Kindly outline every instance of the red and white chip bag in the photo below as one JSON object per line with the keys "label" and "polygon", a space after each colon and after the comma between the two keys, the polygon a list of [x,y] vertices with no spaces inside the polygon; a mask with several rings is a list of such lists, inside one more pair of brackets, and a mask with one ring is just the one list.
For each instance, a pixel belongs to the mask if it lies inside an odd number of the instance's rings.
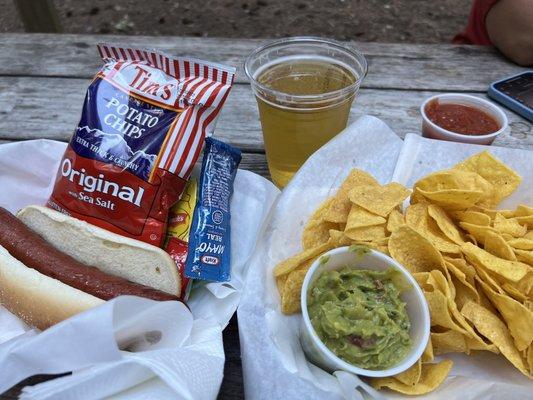
{"label": "red and white chip bag", "polygon": [[48,202],[50,207],[122,235],[160,246],[164,241],[169,207],[178,201],[202,149],[205,137],[211,135],[221,108],[229,94],[233,81],[235,69],[207,62],[184,58],[172,58],[158,52],[101,44],[97,46],[104,63],[88,88],[80,120],[61,162],[53,192]]}

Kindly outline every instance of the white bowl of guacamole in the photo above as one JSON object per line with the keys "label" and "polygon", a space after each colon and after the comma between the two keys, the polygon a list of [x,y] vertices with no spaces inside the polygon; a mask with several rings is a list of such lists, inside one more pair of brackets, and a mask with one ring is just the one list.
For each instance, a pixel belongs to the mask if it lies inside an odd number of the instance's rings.
{"label": "white bowl of guacamole", "polygon": [[410,273],[393,259],[379,252],[360,246],[338,248],[325,253],[314,262],[307,273],[302,287],[301,300],[303,318],[300,333],[300,341],[308,359],[316,365],[330,372],[341,370],[368,377],[382,377],[395,375],[411,367],[421,356],[429,339],[430,327],[430,318],[428,306],[422,291]]}

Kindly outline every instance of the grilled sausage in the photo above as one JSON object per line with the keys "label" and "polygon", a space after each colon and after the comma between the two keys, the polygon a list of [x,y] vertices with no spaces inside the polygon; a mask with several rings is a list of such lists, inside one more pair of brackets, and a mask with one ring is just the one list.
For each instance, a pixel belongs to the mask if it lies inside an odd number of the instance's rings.
{"label": "grilled sausage", "polygon": [[5,209],[0,207],[0,244],[14,257],[26,265],[51,278],[57,279],[63,283],[92,295],[103,300],[109,300],[122,295],[133,295],[160,301],[179,300],[178,297],[152,288],[129,281],[125,279],[102,272],[95,266],[86,265],[65,254],[58,250]]}

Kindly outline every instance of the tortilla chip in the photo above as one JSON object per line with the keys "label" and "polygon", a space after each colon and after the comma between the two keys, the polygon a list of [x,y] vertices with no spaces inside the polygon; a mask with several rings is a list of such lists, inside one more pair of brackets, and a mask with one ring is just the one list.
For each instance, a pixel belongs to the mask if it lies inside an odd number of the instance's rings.
{"label": "tortilla chip", "polygon": [[507,295],[516,300],[522,303],[524,303],[528,300],[528,296],[520,291],[519,289],[514,286],[511,283],[505,282],[503,283],[502,283],[501,287]]}
{"label": "tortilla chip", "polygon": [[332,248],[333,248],[331,242],[327,242],[313,248],[305,250],[296,255],[285,260],[281,262],[275,267],[274,272],[274,276],[277,277],[289,273],[297,268],[301,264],[312,258],[317,256]]}
{"label": "tortilla chip", "polygon": [[275,276],[276,285],[281,299],[283,298],[284,294],[284,286],[286,281],[288,277],[288,274],[287,274],[276,277]]}
{"label": "tortilla chip", "polygon": [[421,288],[425,291],[432,291],[436,290],[432,282],[429,282],[429,279],[433,276],[431,276],[430,272],[417,272],[412,274],[415,279]]}
{"label": "tortilla chip", "polygon": [[454,307],[455,305],[454,301],[456,294],[456,289],[454,284],[452,280],[452,277],[445,264],[443,268],[444,273],[439,270],[435,270],[431,272],[435,280],[439,286],[440,290],[448,297],[450,302],[454,303]]}
{"label": "tortilla chip", "polygon": [[484,213],[476,211],[468,210],[466,211],[456,211],[451,213],[452,217],[457,220],[475,225],[488,226],[491,224],[491,217]]}
{"label": "tortilla chip", "polygon": [[333,202],[334,201],[334,197],[329,197],[324,200],[315,210],[309,219],[311,220],[322,221],[324,220],[324,214],[329,208]]}
{"label": "tortilla chip", "polygon": [[526,226],[528,229],[532,229],[533,227],[533,215],[528,215],[530,216],[523,216],[515,217],[511,218],[511,220],[516,221],[518,224]]}
{"label": "tortilla chip", "polygon": [[435,205],[429,205],[428,210],[429,216],[436,222],[442,233],[449,239],[456,244],[461,245],[465,242],[461,234],[452,220],[446,213],[443,209]]}
{"label": "tortilla chip", "polygon": [[514,252],[516,256],[517,260],[527,264],[531,266],[533,266],[533,251],[522,250],[518,249],[514,249]]}
{"label": "tortilla chip", "polygon": [[520,176],[513,170],[500,161],[487,151],[484,151],[473,156],[454,166],[454,169],[467,170],[477,173],[493,185],[497,189],[494,194],[494,204],[498,204],[501,200],[514,192],[521,182]]}
{"label": "tortilla chip", "polygon": [[373,245],[371,241],[370,244],[367,245],[372,249],[382,253],[388,256],[390,256],[390,254],[387,246],[383,246]]}
{"label": "tortilla chip", "polygon": [[495,256],[470,243],[466,243],[460,248],[470,262],[502,277],[512,282],[517,282],[521,279],[526,276],[530,267],[526,264],[516,261],[510,261]]}
{"label": "tortilla chip", "polygon": [[302,246],[304,250],[306,250],[314,248],[325,243],[329,240],[329,230],[338,228],[338,224],[327,221],[323,221],[315,219],[310,219],[304,228],[302,235]]}
{"label": "tortilla chip", "polygon": [[437,224],[429,215],[429,205],[421,203],[417,203],[408,207],[405,217],[406,223],[412,227],[429,240],[436,248],[439,252],[454,253],[460,253],[460,247],[445,236],[439,228]]}
{"label": "tortilla chip", "polygon": [[434,270],[430,272],[431,277],[428,281],[432,282],[433,286],[439,290],[444,293],[447,298],[452,301],[455,295],[455,288],[451,282],[451,278],[449,273],[445,265],[444,266],[443,271],[439,270]]}
{"label": "tortilla chip", "polygon": [[424,191],[435,192],[450,190],[461,190],[465,189],[470,190],[477,190],[482,191],[486,185],[486,181],[477,174],[473,172],[453,170],[442,170],[430,174],[417,181],[414,186]]}
{"label": "tortilla chip", "polygon": [[498,349],[495,345],[491,343],[487,343],[482,340],[479,340],[479,338],[471,338],[465,337],[465,341],[470,351],[474,350],[481,351],[487,351],[491,352],[495,354],[499,354],[500,352]]}
{"label": "tortilla chip", "polygon": [[434,361],[433,344],[432,346],[431,336],[430,336],[427,344],[421,357],[421,361],[425,363],[428,362]]}
{"label": "tortilla chip", "polygon": [[384,217],[374,214],[359,206],[355,204],[353,204],[349,213],[348,218],[346,224],[345,231],[365,227],[378,225],[382,225],[386,223],[386,219]]}
{"label": "tortilla chip", "polygon": [[417,188],[416,187],[416,192],[422,195],[432,203],[438,205],[447,210],[464,210],[469,208],[476,204],[483,196],[483,192],[480,190],[450,189],[432,192]]}
{"label": "tortilla chip", "polygon": [[484,203],[493,199],[494,186],[478,174],[474,172],[451,169],[452,170],[439,171],[424,177],[415,184],[415,191],[429,200],[430,202],[441,206],[447,210],[463,210],[471,207],[480,202]]}
{"label": "tortilla chip", "polygon": [[533,207],[528,206],[523,204],[519,204],[521,205],[518,205],[514,213],[515,218],[516,217],[527,216],[532,216],[533,214]]}
{"label": "tortilla chip", "polygon": [[[478,303],[481,306],[486,309],[490,312],[495,315],[499,315],[497,310],[492,304],[482,289],[480,284],[478,283],[476,279],[476,288],[478,288],[478,294],[480,299]],[[461,310],[462,312],[462,307]]]}
{"label": "tortilla chip", "polygon": [[416,204],[420,203],[425,204],[431,204],[431,202],[427,199],[419,192],[417,188],[413,188],[413,192],[411,193],[410,200],[410,204]]}
{"label": "tortilla chip", "polygon": [[421,364],[421,359],[418,359],[416,363],[409,368],[403,372],[399,374],[393,376],[394,378],[405,385],[409,386],[413,386],[417,384],[420,379],[422,367],[421,369],[422,362]]}
{"label": "tortilla chip", "polygon": [[473,236],[469,233],[467,233],[466,236],[467,240],[471,242],[475,245],[477,246],[479,245],[475,237]]}
{"label": "tortilla chip", "polygon": [[354,187],[361,186],[369,186],[380,185],[370,174],[358,169],[353,169],[341,185],[324,215],[324,219],[331,222],[342,223],[346,223],[348,215],[352,205],[349,199],[349,193]]}
{"label": "tortilla chip", "polygon": [[473,237],[474,237],[477,243],[484,244],[485,240],[486,233],[489,231],[497,233],[492,227],[486,226],[476,225],[464,222],[460,222],[459,225]]}
{"label": "tortilla chip", "polygon": [[509,245],[515,248],[515,249],[526,250],[533,250],[533,239],[528,239],[530,238],[522,237],[524,238],[509,239],[508,241]]}
{"label": "tortilla chip", "polygon": [[513,285],[518,291],[522,293],[529,298],[533,297],[533,269],[529,268],[529,270],[525,277],[523,278],[518,282],[509,282],[509,284]]}
{"label": "tortilla chip", "polygon": [[346,197],[337,194],[334,198],[328,209],[324,214],[324,220],[335,223],[346,223],[349,212],[352,204],[346,195]]}
{"label": "tortilla chip", "polygon": [[502,354],[518,369],[526,376],[530,376],[527,368],[519,352],[514,344],[513,339],[504,323],[494,314],[483,307],[473,302],[469,302],[463,308],[461,312],[475,327],[480,333],[496,345]]}
{"label": "tortilla chip", "polygon": [[387,233],[385,228],[385,224],[380,225],[372,226],[346,230],[345,231],[345,235],[349,238],[355,241],[371,241],[382,238],[386,237]]}
{"label": "tortilla chip", "polygon": [[497,257],[512,261],[518,261],[512,248],[505,240],[501,235],[496,232],[492,231],[486,231],[485,236],[484,249],[488,252]]}
{"label": "tortilla chip", "polygon": [[331,229],[329,232],[330,238],[329,243],[331,243],[333,248],[338,247],[347,246],[352,244],[353,240],[347,237],[343,231],[342,231]]}
{"label": "tortilla chip", "polygon": [[383,186],[360,186],[355,188],[350,191],[349,197],[352,202],[375,214],[385,217],[396,207],[402,203],[409,195],[410,191],[403,186],[395,182],[392,182]]}
{"label": "tortilla chip", "polygon": [[434,364],[430,363],[426,363],[422,364],[422,369],[420,378],[417,384],[413,386],[406,385],[399,381],[393,377],[377,378],[372,378],[371,383],[373,387],[377,389],[386,388],[408,395],[420,395],[428,393],[434,390],[441,385],[448,375],[453,365],[452,360],[444,360],[439,363]]}
{"label": "tortilla chip", "polygon": [[[524,205],[519,205],[515,211],[515,213],[512,219],[516,220],[519,224],[523,225],[525,224],[528,228],[529,229],[533,229],[533,207],[529,207]],[[531,238],[533,239],[533,231],[530,231]]]}
{"label": "tortilla chip", "polygon": [[298,271],[293,271],[289,274],[284,286],[283,292],[283,296],[281,300],[281,309],[282,313],[287,314],[291,314],[296,313],[301,311],[301,290],[303,282],[307,272],[307,270],[296,270]]}
{"label": "tortilla chip", "polygon": [[393,232],[394,231],[401,226],[405,224],[405,222],[404,215],[400,212],[394,208],[388,216],[386,228],[389,232]]}
{"label": "tortilla chip", "polygon": [[424,292],[430,311],[431,325],[432,327],[437,326],[459,332],[467,336],[471,335],[453,320],[449,308],[448,298],[439,290],[436,290],[432,292]]}
{"label": "tortilla chip", "polygon": [[533,313],[517,301],[506,295],[498,293],[485,283],[480,280],[478,280],[485,293],[495,307],[497,308],[507,325],[509,332],[513,338],[517,349],[520,351],[527,349],[533,340]]}
{"label": "tortilla chip", "polygon": [[365,242],[367,243],[371,243],[375,245],[382,245],[386,246],[388,245],[389,237],[381,237],[383,238],[378,238],[373,240],[370,242]]}
{"label": "tortilla chip", "polygon": [[527,227],[518,223],[516,219],[507,219],[503,217],[500,213],[497,213],[493,225],[494,229],[502,233],[506,233],[518,238],[524,236],[527,232]]}
{"label": "tortilla chip", "polygon": [[441,289],[439,282],[436,281],[434,275],[433,276],[433,271],[438,271],[439,270],[432,270],[432,271],[419,273],[414,274],[414,275],[424,291],[432,292],[437,290],[443,292],[444,289]]}
{"label": "tortilla chip", "polygon": [[533,345],[531,345],[527,350],[526,361],[529,369],[529,373],[532,374],[533,374]]}
{"label": "tortilla chip", "polygon": [[476,206],[480,206],[491,207],[499,203],[496,199],[495,194],[496,190],[495,186],[485,179],[479,174],[475,172],[468,171],[457,169],[452,168],[449,172],[455,175],[462,185],[461,187],[470,189],[475,190],[479,190],[483,192],[483,194],[476,204]]}
{"label": "tortilla chip", "polygon": [[460,310],[464,304],[469,301],[479,302],[479,296],[476,289],[468,280],[466,274],[458,268],[453,264],[445,260],[445,264],[450,273],[455,290],[454,302]]}
{"label": "tortilla chip", "polygon": [[320,257],[320,255],[311,258],[299,264],[296,269],[291,272],[287,274],[285,274],[275,277],[277,287],[280,294],[280,296],[282,299],[285,293],[284,292],[285,284],[289,276],[292,272],[299,271],[303,271],[305,272],[309,270],[311,266],[316,260],[316,259]]}
{"label": "tortilla chip", "polygon": [[464,335],[457,331],[453,330],[449,330],[441,333],[433,332],[431,334],[431,338],[433,345],[433,351],[436,356],[454,352],[459,353],[464,353],[469,354],[470,350],[466,341]]}
{"label": "tortilla chip", "polygon": [[474,211],[482,213],[486,215],[492,220],[494,219],[497,213],[499,213],[506,218],[511,218],[515,216],[515,210],[511,210],[495,209],[477,206],[476,206],[472,208],[472,211]]}
{"label": "tortilla chip", "polygon": [[462,328],[467,335],[473,338],[478,336],[476,332],[472,328],[458,310],[456,302],[454,301],[456,292],[448,272],[445,267],[445,272],[448,274],[447,279],[441,271],[435,270],[431,271],[431,275],[432,275],[440,290],[445,296],[447,300],[448,304],[448,309],[450,314],[454,321],[458,323]]}
{"label": "tortilla chip", "polygon": [[457,268],[463,273],[464,273],[468,282],[472,285],[474,285],[474,278],[477,273],[475,267],[468,263],[467,263],[465,259],[461,258],[452,258],[445,255],[444,260],[452,264]]}
{"label": "tortilla chip", "polygon": [[387,237],[385,238],[379,238],[369,242],[370,241],[359,241],[355,242],[355,243],[366,246],[374,250],[384,253],[384,254],[389,255],[388,246],[388,242],[389,238]]}
{"label": "tortilla chip", "polygon": [[478,276],[476,276],[476,287],[480,286],[479,285],[479,280],[483,281],[484,283],[488,285],[495,291],[502,294],[505,293],[505,292],[498,281],[491,276],[486,270],[481,267],[478,267],[477,270]]}
{"label": "tortilla chip", "polygon": [[405,225],[400,227],[390,235],[388,246],[389,252],[393,258],[405,267],[412,273],[430,271],[434,269],[443,269],[443,258],[431,242],[411,227]]}

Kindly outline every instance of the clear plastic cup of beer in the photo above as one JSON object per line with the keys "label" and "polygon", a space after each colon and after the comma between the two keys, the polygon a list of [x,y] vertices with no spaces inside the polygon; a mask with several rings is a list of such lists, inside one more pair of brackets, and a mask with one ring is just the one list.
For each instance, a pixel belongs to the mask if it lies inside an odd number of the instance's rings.
{"label": "clear plastic cup of beer", "polygon": [[346,127],[351,107],[361,83],[367,72],[367,63],[365,57],[359,52],[345,44],[330,40],[310,37],[295,37],[275,41],[259,48],[252,52],[245,61],[245,71],[249,79],[258,104],[268,166],[273,182],[279,187],[284,187],[310,155],[340,132]]}

